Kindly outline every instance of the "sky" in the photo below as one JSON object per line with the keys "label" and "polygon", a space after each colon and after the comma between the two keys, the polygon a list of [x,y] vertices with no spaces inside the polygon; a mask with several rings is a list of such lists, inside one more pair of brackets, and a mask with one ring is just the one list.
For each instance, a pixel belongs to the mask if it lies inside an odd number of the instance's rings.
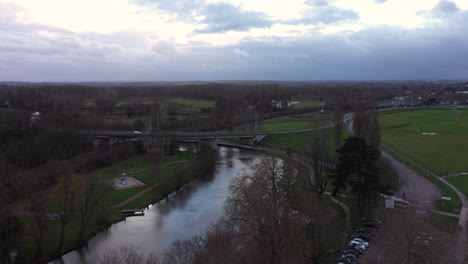
{"label": "sky", "polygon": [[468,0],[231,0],[0,0],[0,81],[185,81],[208,80],[398,80],[421,79],[468,79]]}

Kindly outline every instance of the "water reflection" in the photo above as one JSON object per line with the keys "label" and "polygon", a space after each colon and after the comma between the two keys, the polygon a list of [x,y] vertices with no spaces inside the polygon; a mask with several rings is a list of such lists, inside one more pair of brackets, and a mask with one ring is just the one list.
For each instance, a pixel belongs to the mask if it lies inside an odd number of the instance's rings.
{"label": "water reflection", "polygon": [[165,201],[150,206],[145,211],[145,216],[131,217],[113,225],[105,232],[99,234],[90,240],[87,246],[69,253],[50,263],[78,264],[83,263],[96,263],[100,254],[108,249],[117,247],[126,243],[131,243],[141,248],[144,252],[158,255],[176,239],[186,239],[204,232],[207,227],[221,215],[224,202],[228,194],[228,187],[232,178],[237,176],[242,170],[247,170],[258,160],[259,154],[231,148],[220,147],[218,161],[211,182],[197,180],[188,185]]}

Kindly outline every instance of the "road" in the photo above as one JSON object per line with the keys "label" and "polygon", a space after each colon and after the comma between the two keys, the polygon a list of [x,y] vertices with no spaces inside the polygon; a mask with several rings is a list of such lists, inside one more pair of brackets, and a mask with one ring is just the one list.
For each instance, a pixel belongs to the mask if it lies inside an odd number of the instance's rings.
{"label": "road", "polygon": [[[178,132],[176,131],[172,132],[150,133],[142,133],[134,131],[116,130],[79,130],[78,133],[84,136],[91,136],[114,137],[130,137],[134,138],[143,137],[166,137],[189,138],[223,138],[244,137],[263,136],[279,134],[297,133],[313,131],[325,129],[334,127],[334,123],[329,123],[329,124],[318,127],[294,130],[274,131],[267,132],[263,131],[246,131],[238,132],[228,131],[206,132]],[[346,114],[343,121],[347,121],[352,118],[352,114]]]}

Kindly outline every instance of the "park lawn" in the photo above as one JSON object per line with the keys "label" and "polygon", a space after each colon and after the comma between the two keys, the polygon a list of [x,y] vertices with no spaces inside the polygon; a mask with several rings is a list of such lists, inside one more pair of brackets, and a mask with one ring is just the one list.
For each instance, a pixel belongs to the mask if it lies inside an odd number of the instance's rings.
{"label": "park lawn", "polygon": [[[116,163],[111,166],[101,169],[92,172],[93,175],[97,175],[102,178],[107,178],[121,176],[124,172],[129,173],[143,169],[150,168],[150,162],[148,154],[140,154],[136,156],[120,162]],[[192,160],[196,159],[196,154],[188,152],[184,152],[178,151],[173,156],[164,156],[163,164],[172,162],[180,160]]]}
{"label": "park lawn", "polygon": [[466,195],[464,196],[468,196],[468,175],[459,175],[455,176],[447,177],[446,180],[455,186],[462,192]]}
{"label": "park lawn", "polygon": [[[468,171],[468,164],[466,161],[466,151],[468,148],[468,115],[466,110],[458,110],[463,119],[452,109],[442,110],[426,110],[398,112],[394,113],[388,112],[380,116],[381,124],[382,141],[386,144],[410,158],[422,166],[441,176],[446,173],[450,174]],[[436,135],[423,135],[424,132],[429,133],[440,133]]]}
{"label": "park lawn", "polygon": [[[148,170],[143,171],[139,172],[130,174],[137,179],[148,185],[151,185],[157,183],[158,181],[156,177],[156,173],[153,169]],[[161,178],[163,179],[175,172],[176,169],[183,166],[185,164],[183,163],[176,163],[168,165],[167,165],[161,168]]]}
{"label": "park lawn", "polygon": [[326,103],[325,102],[310,100],[306,101],[302,101],[298,103],[293,105],[293,108],[296,109],[300,109],[316,107],[321,107],[325,106]]}
{"label": "park lawn", "polygon": [[215,107],[215,105],[214,101],[202,100],[197,100],[182,98],[171,98],[169,102],[168,108],[168,112],[176,112],[180,114],[189,114],[193,112],[199,112],[203,109],[207,108],[211,108]]}
{"label": "park lawn", "polygon": [[298,152],[306,152],[311,150],[313,137],[319,135],[328,135],[326,144],[327,148],[330,152],[335,152],[335,146],[333,138],[333,128],[328,128],[315,131],[310,131],[294,133],[290,133],[269,135],[259,143],[262,145],[276,148],[280,149],[293,151]]}
{"label": "park lawn", "polygon": [[263,122],[259,124],[258,131],[280,131],[295,130],[311,128],[313,127],[313,123],[308,119],[302,118],[282,117],[284,118],[279,118]]}

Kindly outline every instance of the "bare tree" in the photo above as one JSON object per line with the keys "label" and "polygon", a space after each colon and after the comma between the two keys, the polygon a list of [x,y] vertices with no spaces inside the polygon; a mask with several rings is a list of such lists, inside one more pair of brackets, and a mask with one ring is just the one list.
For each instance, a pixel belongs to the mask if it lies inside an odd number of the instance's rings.
{"label": "bare tree", "polygon": [[195,236],[188,240],[182,240],[184,241],[178,240],[174,241],[170,247],[163,253],[164,264],[203,264],[202,258],[203,256],[203,250],[204,242],[202,238],[198,236]]}
{"label": "bare tree", "polygon": [[36,256],[38,259],[42,259],[44,238],[49,222],[49,216],[46,210],[46,190],[47,188],[44,177],[41,175],[24,172],[16,176],[22,179],[23,185],[22,189],[27,200],[29,205],[29,210],[33,217],[33,221],[32,225],[29,225],[31,234],[34,242],[36,246]]}
{"label": "bare tree", "polygon": [[70,220],[71,211],[72,203],[72,193],[70,183],[70,173],[71,173],[68,169],[63,175],[62,184],[61,189],[62,187],[62,199],[61,208],[59,213],[60,229],[60,236],[59,243],[57,249],[57,253],[61,252],[65,238],[65,231],[66,227]]}
{"label": "bare tree", "polygon": [[141,250],[137,247],[131,244],[125,244],[127,245],[122,245],[116,249],[110,249],[104,252],[99,258],[99,263],[102,264],[156,264],[160,263],[157,258],[150,254],[146,255],[140,252]]}
{"label": "bare tree", "polygon": [[100,182],[96,175],[89,175],[85,180],[81,182],[81,197],[79,206],[80,220],[78,236],[78,242],[82,239],[87,228],[94,217],[97,210],[108,191],[110,187],[107,183]]}
{"label": "bare tree", "polygon": [[400,263],[404,264],[415,263],[426,263],[430,264],[443,263],[450,263],[450,257],[442,253],[447,251],[447,241],[442,237],[436,237],[438,232],[436,230],[431,224],[427,223],[427,215],[421,215],[416,212],[417,208],[406,208],[396,212],[396,218],[392,220],[394,224],[394,229],[392,233],[393,237],[391,238],[390,249],[395,254],[392,254],[394,258],[392,263]]}
{"label": "bare tree", "polygon": [[344,122],[345,106],[337,102],[334,106],[333,113],[335,127],[334,125],[334,137],[335,149],[339,149],[342,146],[343,142],[343,132]]}
{"label": "bare tree", "polygon": [[245,238],[245,242],[251,245],[255,250],[254,263],[270,263],[274,264],[287,263],[307,263],[307,255],[311,250],[311,244],[305,239],[304,230],[305,223],[303,218],[293,210],[279,185],[279,179],[287,176],[283,174],[281,161],[275,158],[269,157],[263,159],[259,164],[254,167],[252,173],[247,173],[233,180],[231,187],[231,194],[227,202],[227,218],[237,229],[239,235]]}
{"label": "bare tree", "polygon": [[335,155],[329,152],[326,147],[327,137],[322,135],[317,136],[313,137],[312,147],[312,151],[306,155],[309,157],[312,167],[313,175],[309,174],[306,178],[309,187],[318,192],[321,193],[325,192],[327,186],[333,173],[333,170],[336,164],[336,159]]}
{"label": "bare tree", "polygon": [[353,122],[353,132],[355,136],[361,137],[366,139],[369,144],[379,149],[380,145],[380,127],[378,113],[375,102],[365,100],[361,100],[356,102],[353,106],[354,115]]}

